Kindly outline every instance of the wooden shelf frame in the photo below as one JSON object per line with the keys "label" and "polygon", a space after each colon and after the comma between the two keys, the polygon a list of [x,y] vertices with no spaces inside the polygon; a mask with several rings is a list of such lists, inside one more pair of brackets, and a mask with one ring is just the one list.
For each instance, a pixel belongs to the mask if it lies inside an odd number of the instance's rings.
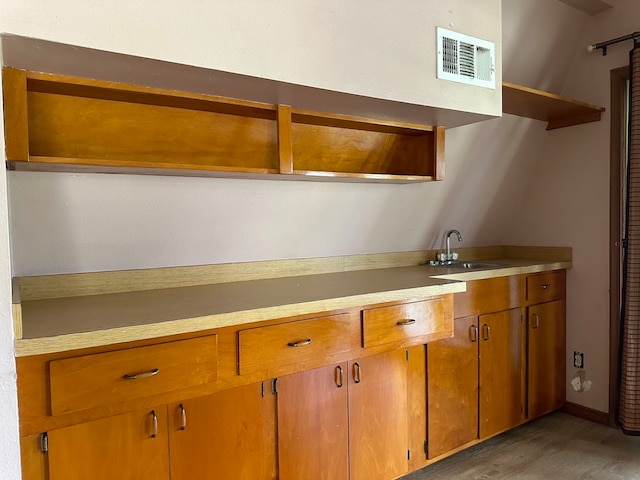
{"label": "wooden shelf frame", "polygon": [[531,118],[547,122],[547,130],[593,122],[600,121],[604,108],[596,106],[557,95],[507,82],[503,82],[502,90],[503,94],[503,113],[511,114],[524,117]]}
{"label": "wooden shelf frame", "polygon": [[199,176],[229,176],[245,178],[303,179],[397,183],[408,183],[444,179],[444,127],[424,125],[295,109],[288,105],[278,105],[203,94],[21,70],[4,67],[5,136],[8,168],[16,170],[104,172]]}

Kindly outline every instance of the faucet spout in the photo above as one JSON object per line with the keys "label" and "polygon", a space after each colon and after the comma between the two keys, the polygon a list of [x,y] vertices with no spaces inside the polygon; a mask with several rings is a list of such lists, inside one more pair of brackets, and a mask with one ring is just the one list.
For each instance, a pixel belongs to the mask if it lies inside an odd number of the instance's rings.
{"label": "faucet spout", "polygon": [[450,239],[451,235],[456,234],[458,242],[462,242],[462,237],[459,231],[454,229],[447,231],[446,236],[446,257],[447,261],[451,260],[452,256],[450,246]]}

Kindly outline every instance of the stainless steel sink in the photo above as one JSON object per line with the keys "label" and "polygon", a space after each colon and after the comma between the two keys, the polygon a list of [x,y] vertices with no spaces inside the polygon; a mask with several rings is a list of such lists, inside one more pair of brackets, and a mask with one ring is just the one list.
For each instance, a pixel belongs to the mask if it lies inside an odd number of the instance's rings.
{"label": "stainless steel sink", "polygon": [[503,265],[491,263],[475,262],[457,262],[451,266],[458,267],[466,269],[489,269],[498,268]]}
{"label": "stainless steel sink", "polygon": [[471,270],[480,270],[484,269],[484,270],[504,267],[505,265],[498,264],[494,263],[481,262],[477,261],[455,261],[448,263],[442,263],[435,261],[430,261],[428,265],[432,266],[436,266],[454,268],[459,268]]}

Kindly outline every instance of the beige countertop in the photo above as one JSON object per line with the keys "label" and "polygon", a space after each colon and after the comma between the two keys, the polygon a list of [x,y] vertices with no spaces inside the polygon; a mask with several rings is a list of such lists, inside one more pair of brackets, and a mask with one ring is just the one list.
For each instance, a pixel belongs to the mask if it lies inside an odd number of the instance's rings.
{"label": "beige countertop", "polygon": [[432,296],[466,291],[466,281],[479,279],[567,268],[571,266],[571,261],[532,260],[508,258],[481,261],[501,265],[488,269],[466,270],[461,268],[419,265],[369,269],[238,281],[124,292],[23,300],[18,305],[21,337],[16,340],[16,357],[113,344],[270,320],[291,316],[321,313],[333,310],[362,307],[378,303],[413,300]]}

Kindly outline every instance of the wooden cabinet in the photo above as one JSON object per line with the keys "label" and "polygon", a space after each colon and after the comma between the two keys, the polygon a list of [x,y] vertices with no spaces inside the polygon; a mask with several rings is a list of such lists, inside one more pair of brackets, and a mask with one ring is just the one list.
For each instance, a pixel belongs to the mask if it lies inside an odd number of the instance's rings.
{"label": "wooden cabinet", "polygon": [[432,459],[470,442],[478,439],[478,386],[479,364],[478,339],[478,316],[455,318],[454,338],[432,342],[427,346],[428,420],[428,458]]}
{"label": "wooden cabinet", "polygon": [[527,297],[530,304],[527,309],[528,373],[528,396],[527,417],[532,419],[562,407],[565,401],[566,389],[565,371],[566,351],[566,324],[565,320],[566,274],[563,270],[527,276]]}
{"label": "wooden cabinet", "polygon": [[427,347],[428,458],[432,459],[517,425],[524,418],[525,382],[524,350],[525,342],[523,311],[526,293],[526,279],[522,276],[512,276],[467,282],[467,292],[454,295],[454,311],[456,315],[453,338],[430,343]]}
{"label": "wooden cabinet", "polygon": [[211,95],[5,68],[4,73],[5,135],[9,168],[26,170],[119,172],[182,175],[280,178],[284,175],[305,179],[336,179],[345,181],[400,182],[440,180],[444,178],[444,127],[311,111],[278,105]]}
{"label": "wooden cabinet", "polygon": [[408,453],[407,378],[407,350],[400,349],[366,358],[279,378],[278,396],[279,454],[280,479],[321,479],[382,480],[396,478],[408,471]]}
{"label": "wooden cabinet", "polygon": [[167,435],[167,411],[165,405],[151,410],[136,411],[116,416],[54,430],[48,433],[48,446],[49,480],[84,480],[88,479],[109,480],[116,478],[124,480],[153,479],[169,479],[169,447]]}
{"label": "wooden cabinet", "polygon": [[523,395],[524,366],[522,362],[524,335],[521,309],[517,308],[501,312],[455,319],[455,335],[453,339],[439,341],[427,346],[428,420],[428,455],[431,459],[478,439],[483,439],[510,428],[521,422],[524,410]]}
{"label": "wooden cabinet", "polygon": [[276,412],[275,397],[271,390],[271,384],[256,383],[169,405],[169,432],[171,480],[211,479],[270,480],[277,478],[276,452]]}
{"label": "wooden cabinet", "polygon": [[524,419],[524,399],[523,390],[525,371],[523,360],[524,346],[524,320],[521,308],[508,310],[479,316],[479,363],[480,367],[479,382],[479,438],[483,439],[518,425]]}

